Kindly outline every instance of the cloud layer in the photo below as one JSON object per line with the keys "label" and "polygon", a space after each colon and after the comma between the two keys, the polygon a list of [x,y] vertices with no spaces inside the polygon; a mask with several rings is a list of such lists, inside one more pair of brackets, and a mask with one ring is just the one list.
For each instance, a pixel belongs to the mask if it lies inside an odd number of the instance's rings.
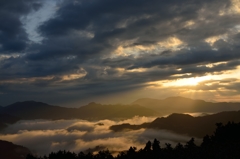
{"label": "cloud layer", "polygon": [[10,141],[16,144],[22,145],[27,147],[34,153],[42,156],[51,152],[60,150],[66,150],[73,151],[77,153],[81,151],[85,152],[90,150],[96,152],[103,149],[108,149],[113,152],[116,153],[124,150],[128,150],[130,146],[136,146],[138,149],[143,148],[148,140],[152,140],[155,138],[161,141],[161,145],[164,146],[165,143],[170,143],[174,145],[179,142],[186,143],[191,137],[176,134],[163,130],[147,130],[143,129],[135,131],[129,131],[118,133],[113,132],[108,129],[110,125],[117,124],[125,123],[136,124],[140,124],[144,122],[149,122],[155,119],[152,118],[141,117],[136,117],[123,121],[115,122],[117,121],[104,120],[95,122],[91,122],[82,120],[70,120],[48,121],[44,120],[26,121],[21,121],[15,124],[10,126],[0,135],[0,139]]}

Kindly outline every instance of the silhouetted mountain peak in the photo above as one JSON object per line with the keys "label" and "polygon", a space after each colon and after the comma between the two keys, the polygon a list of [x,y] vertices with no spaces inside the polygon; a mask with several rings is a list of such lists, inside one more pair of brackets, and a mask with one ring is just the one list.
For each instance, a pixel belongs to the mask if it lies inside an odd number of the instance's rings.
{"label": "silhouetted mountain peak", "polygon": [[170,115],[166,117],[157,118],[152,122],[155,123],[153,122],[158,122],[162,120],[163,119],[169,121],[181,121],[186,120],[184,121],[188,120],[192,120],[194,117],[188,114],[184,114],[175,113],[171,114]]}
{"label": "silhouetted mountain peak", "polygon": [[193,118],[191,115],[187,114],[174,113],[170,115],[166,118],[175,118],[173,119],[182,118],[190,118],[188,119]]}
{"label": "silhouetted mountain peak", "polygon": [[189,98],[178,96],[171,96],[173,97],[169,97],[163,100],[175,100],[173,101],[180,100],[186,100],[190,101],[194,100]]}
{"label": "silhouetted mountain peak", "polygon": [[48,104],[42,102],[30,101],[24,101],[22,102],[17,102],[7,106],[8,107],[23,106],[48,106]]}
{"label": "silhouetted mountain peak", "polygon": [[189,98],[188,98],[180,96],[173,96],[165,98],[166,99],[191,99]]}
{"label": "silhouetted mountain peak", "polygon": [[137,104],[142,102],[151,101],[151,102],[154,101],[152,102],[159,101],[157,102],[162,101],[160,99],[148,98],[142,98],[138,99],[130,104]]}
{"label": "silhouetted mountain peak", "polygon": [[91,102],[86,106],[101,106],[101,104],[93,102]]}
{"label": "silhouetted mountain peak", "polygon": [[28,111],[33,110],[37,111],[41,109],[43,109],[41,110],[48,108],[46,107],[51,107],[51,106],[45,103],[33,101],[26,101],[22,102],[17,102],[12,104],[5,107],[4,106],[1,112],[9,114],[16,116],[17,116],[18,112],[23,112],[27,113]]}

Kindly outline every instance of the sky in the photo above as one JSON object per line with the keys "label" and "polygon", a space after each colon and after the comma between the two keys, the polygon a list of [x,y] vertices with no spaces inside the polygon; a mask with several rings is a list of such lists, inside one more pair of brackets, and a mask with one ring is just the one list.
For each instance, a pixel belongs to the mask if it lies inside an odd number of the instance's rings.
{"label": "sky", "polygon": [[203,99],[207,101],[215,101],[240,102],[240,10],[240,0],[170,0],[166,1],[161,0],[51,0],[9,0],[0,2],[0,105],[4,106],[19,101],[32,100],[45,102],[51,104],[73,107],[84,105],[92,101],[102,103],[129,103],[139,98],[147,97],[161,99],[171,96],[182,96],[195,99]]}

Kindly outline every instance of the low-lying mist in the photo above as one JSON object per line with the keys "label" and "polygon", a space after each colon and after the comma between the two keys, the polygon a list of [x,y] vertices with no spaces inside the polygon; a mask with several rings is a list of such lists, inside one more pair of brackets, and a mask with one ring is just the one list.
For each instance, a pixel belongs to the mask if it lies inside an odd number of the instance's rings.
{"label": "low-lying mist", "polygon": [[156,118],[150,117],[135,117],[133,118],[121,121],[104,120],[92,122],[84,120],[59,120],[55,121],[45,120],[23,120],[11,125],[3,131],[0,135],[0,139],[12,142],[16,144],[24,146],[30,149],[34,154],[42,156],[49,153],[53,151],[55,152],[59,150],[66,150],[73,151],[77,153],[81,151],[98,151],[103,149],[107,149],[113,152],[117,152],[129,149],[130,146],[134,146],[139,149],[144,147],[145,143],[149,140],[157,139],[161,142],[161,146],[165,146],[165,143],[170,143],[174,145],[179,142],[185,143],[190,140],[190,137],[173,133],[165,130],[144,129],[120,132],[114,132],[108,129],[112,125],[125,123],[134,124],[141,124],[145,122],[151,122]]}

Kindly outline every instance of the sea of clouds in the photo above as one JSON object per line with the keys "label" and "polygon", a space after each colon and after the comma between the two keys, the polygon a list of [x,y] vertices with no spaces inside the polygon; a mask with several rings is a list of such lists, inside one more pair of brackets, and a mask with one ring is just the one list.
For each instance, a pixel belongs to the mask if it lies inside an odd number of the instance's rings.
{"label": "sea of clouds", "polygon": [[[175,133],[163,130],[144,129],[120,132],[114,132],[108,129],[112,125],[125,123],[136,124],[141,124],[145,122],[151,122],[156,118],[150,117],[136,117],[121,121],[103,120],[97,121],[75,120],[58,120],[54,121],[48,120],[22,120],[10,126],[0,133],[0,140],[4,140],[12,142],[16,144],[24,146],[28,148],[35,154],[41,156],[46,155],[53,151],[56,152],[59,150],[75,151],[73,152],[78,153],[81,151],[85,152],[89,151],[96,152],[100,150],[107,149],[116,154],[120,151],[128,150],[130,146],[134,146],[138,149],[143,148],[147,141],[149,140],[153,141],[155,138],[159,140],[163,148],[165,143],[169,143],[175,146],[178,142],[185,143],[190,140],[191,137],[184,135],[175,134]],[[200,142],[200,139],[196,139],[196,142]]]}

